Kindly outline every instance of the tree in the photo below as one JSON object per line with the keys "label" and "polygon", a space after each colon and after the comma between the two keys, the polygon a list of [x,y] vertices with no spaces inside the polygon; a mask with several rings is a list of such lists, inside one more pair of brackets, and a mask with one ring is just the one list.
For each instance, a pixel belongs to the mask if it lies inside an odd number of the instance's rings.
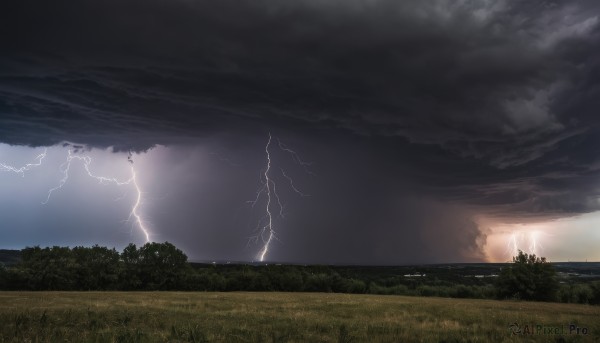
{"label": "tree", "polygon": [[123,251],[120,256],[123,263],[123,268],[120,275],[120,285],[121,289],[126,290],[134,290],[139,289],[141,284],[139,266],[139,252],[135,244],[130,243]]}
{"label": "tree", "polygon": [[5,289],[6,289],[8,285],[7,284],[8,272],[2,262],[0,262],[0,290]]}
{"label": "tree", "polygon": [[526,300],[545,301],[550,301],[555,300],[558,288],[558,284],[554,267],[547,261],[545,257],[538,257],[534,254],[527,254],[519,251],[518,255],[513,258],[513,263],[502,269],[496,284],[499,297],[503,299],[509,298]]}
{"label": "tree", "polygon": [[78,265],[76,260],[71,251],[68,247],[61,247],[55,246],[51,248],[41,248],[37,246],[30,248],[26,248],[22,250],[22,261],[20,265],[21,272],[28,280],[28,288],[32,290],[72,290],[76,288],[76,282],[77,276],[76,272]]}
{"label": "tree", "polygon": [[84,247],[76,247],[72,249],[72,254],[77,262],[77,266],[76,275],[78,284],[76,288],[82,290],[108,290],[117,288],[117,283],[120,271],[119,253],[114,248],[110,249],[96,245],[90,248]]}
{"label": "tree", "polygon": [[171,243],[166,242],[164,243],[147,243],[137,251],[138,260],[137,262],[140,280],[144,288],[152,290],[165,290],[181,288],[186,273],[189,272],[189,266],[187,262],[187,257],[182,251],[178,249]]}

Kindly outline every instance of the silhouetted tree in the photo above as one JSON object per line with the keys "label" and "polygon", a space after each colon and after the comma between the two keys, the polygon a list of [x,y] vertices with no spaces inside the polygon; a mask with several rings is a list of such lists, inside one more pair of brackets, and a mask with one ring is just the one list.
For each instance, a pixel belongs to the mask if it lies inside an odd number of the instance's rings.
{"label": "silhouetted tree", "polygon": [[84,290],[107,290],[116,289],[121,269],[120,257],[118,252],[114,248],[112,249],[96,245],[90,248],[82,247],[74,247],[71,252],[76,262],[76,266],[75,275],[77,282],[76,288]]}
{"label": "silhouetted tree", "polygon": [[134,290],[139,289],[141,285],[139,263],[139,252],[135,244],[130,243],[123,251],[120,257],[123,264],[119,279],[119,282],[121,289],[128,290]]}
{"label": "silhouetted tree", "polygon": [[21,271],[28,280],[28,288],[34,290],[71,290],[76,289],[76,276],[77,262],[69,248],[56,246],[42,249],[37,246],[32,248],[26,248],[22,250],[22,256]]}
{"label": "silhouetted tree", "polygon": [[8,287],[7,280],[8,282],[8,272],[3,263],[0,262],[0,290],[5,289],[9,288]]}
{"label": "silhouetted tree", "polygon": [[137,262],[139,274],[138,275],[143,288],[154,290],[164,290],[181,288],[185,278],[185,274],[190,267],[187,263],[187,257],[182,251],[178,249],[171,243],[166,242],[164,243],[147,243],[138,250],[138,258]]}
{"label": "silhouetted tree", "polygon": [[558,288],[558,284],[554,267],[543,257],[537,257],[533,254],[529,255],[519,250],[518,256],[513,257],[513,263],[507,267],[503,268],[497,280],[498,296],[503,299],[510,298],[541,301],[550,301],[555,300]]}

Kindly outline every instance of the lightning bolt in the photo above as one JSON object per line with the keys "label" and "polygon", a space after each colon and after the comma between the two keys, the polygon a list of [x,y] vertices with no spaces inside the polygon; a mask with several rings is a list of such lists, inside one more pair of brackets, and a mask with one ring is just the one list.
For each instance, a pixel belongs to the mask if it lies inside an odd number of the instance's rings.
{"label": "lightning bolt", "polygon": [[[264,150],[266,157],[266,165],[260,176],[261,185],[256,193],[255,199],[247,202],[254,208],[262,197],[266,197],[265,211],[265,215],[259,220],[255,229],[258,234],[250,239],[256,241],[261,240],[263,244],[257,256],[258,261],[263,262],[268,253],[273,240],[277,240],[275,221],[278,218],[285,218],[284,206],[277,190],[277,184],[272,173],[272,165],[273,161],[270,149],[271,149],[273,138],[270,132]],[[277,138],[278,146],[282,151],[291,154],[292,158],[297,164],[301,165],[306,172],[311,175],[316,175],[307,168],[313,163],[303,161],[297,153],[283,144]],[[309,195],[302,192],[295,186],[292,178],[286,174],[284,169],[280,167],[281,175],[288,180],[290,187],[296,194],[305,197]]]}
{"label": "lightning bolt", "polygon": [[[519,250],[525,251],[530,254],[538,255],[542,247],[540,243],[540,231],[530,231],[528,232],[518,231],[511,233],[507,242],[507,254],[510,254],[510,256],[516,256]],[[528,249],[522,249],[526,245]]]}
{"label": "lightning bolt", "polygon": [[512,256],[516,256],[518,253],[518,251],[517,234],[513,232],[510,236],[509,240],[507,244],[507,252],[512,258]]}
{"label": "lightning bolt", "polygon": [[302,160],[297,152],[291,149],[285,145],[278,139],[278,144],[280,149],[283,151],[287,152],[291,155],[293,160],[298,164],[303,167],[304,171],[308,174],[312,176],[317,176],[311,171],[310,171],[308,167],[309,167],[314,163],[310,162],[306,162]]}
{"label": "lightning bolt", "polygon": [[144,235],[147,242],[150,242],[150,236],[149,231],[140,214],[139,211],[142,199],[142,192],[137,181],[136,174],[130,154],[128,160],[131,164],[131,177],[125,181],[121,181],[116,178],[112,178],[94,175],[90,170],[90,166],[92,162],[92,158],[88,156],[75,155],[69,148],[68,152],[67,159],[60,167],[63,177],[57,186],[50,189],[48,192],[46,200],[41,203],[46,205],[54,192],[62,188],[67,182],[69,178],[69,173],[73,160],[81,161],[88,176],[96,180],[101,184],[113,184],[118,186],[133,185],[137,193],[136,200],[130,212],[129,219],[134,218],[137,225]]}
{"label": "lightning bolt", "polygon": [[146,240],[146,243],[150,242],[150,237],[149,232],[144,223],[141,216],[138,212],[141,203],[142,197],[142,193],[140,188],[137,182],[136,173],[134,169],[133,164],[131,167],[132,177],[131,179],[136,190],[137,194],[136,201],[130,213],[130,219],[133,215],[138,226],[145,236]]}
{"label": "lightning bolt", "polygon": [[13,172],[18,174],[24,177],[26,171],[28,171],[35,167],[37,167],[41,165],[42,164],[42,160],[46,157],[47,153],[47,149],[45,149],[43,153],[40,154],[34,159],[38,162],[34,163],[30,163],[18,168],[8,165],[4,163],[0,163],[0,171],[7,172]]}
{"label": "lightning bolt", "polygon": [[541,246],[539,243],[539,232],[537,231],[533,231],[529,233],[529,250],[531,254],[533,254],[538,255],[539,251],[537,250],[541,248]]}
{"label": "lightning bolt", "polygon": [[[268,251],[271,243],[275,236],[275,233],[273,225],[273,218],[272,214],[270,210],[271,202],[271,180],[269,176],[271,165],[271,158],[269,148],[272,138],[269,132],[269,138],[267,143],[265,147],[265,151],[267,160],[267,165],[264,172],[264,185],[261,192],[263,192],[266,190],[267,201],[266,206],[266,213],[268,220],[267,224],[263,226],[259,234],[263,241],[264,245],[258,255],[259,257],[259,261],[264,261],[264,258]],[[265,241],[264,236],[266,232],[268,237]]]}
{"label": "lightning bolt", "polygon": [[288,180],[293,191],[300,195],[300,196],[307,197],[311,195],[307,194],[306,194],[297,189],[294,184],[292,178],[288,176],[285,172],[283,168],[280,168],[283,176]]}

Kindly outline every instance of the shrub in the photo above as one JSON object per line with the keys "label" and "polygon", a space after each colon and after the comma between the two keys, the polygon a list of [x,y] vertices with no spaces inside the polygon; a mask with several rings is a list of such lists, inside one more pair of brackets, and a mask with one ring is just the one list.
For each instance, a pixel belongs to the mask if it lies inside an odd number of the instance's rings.
{"label": "shrub", "polygon": [[551,301],[555,299],[558,288],[558,284],[554,267],[543,257],[539,258],[533,254],[529,255],[520,251],[518,256],[513,257],[513,262],[510,266],[503,268],[497,280],[498,296],[501,298],[513,298],[526,300],[547,301]]}

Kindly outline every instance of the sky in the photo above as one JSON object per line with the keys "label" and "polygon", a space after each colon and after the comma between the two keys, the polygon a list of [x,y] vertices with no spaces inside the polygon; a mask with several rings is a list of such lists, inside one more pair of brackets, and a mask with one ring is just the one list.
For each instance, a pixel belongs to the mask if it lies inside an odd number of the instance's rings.
{"label": "sky", "polygon": [[0,3],[0,247],[102,245],[121,249],[129,243],[172,242],[195,261],[251,261],[338,264],[398,264],[507,261],[519,250],[544,256],[553,261],[600,261],[600,157],[600,120],[597,114],[600,103],[600,4],[596,1],[483,1],[308,0],[286,1],[122,0],[56,1],[23,0]]}

